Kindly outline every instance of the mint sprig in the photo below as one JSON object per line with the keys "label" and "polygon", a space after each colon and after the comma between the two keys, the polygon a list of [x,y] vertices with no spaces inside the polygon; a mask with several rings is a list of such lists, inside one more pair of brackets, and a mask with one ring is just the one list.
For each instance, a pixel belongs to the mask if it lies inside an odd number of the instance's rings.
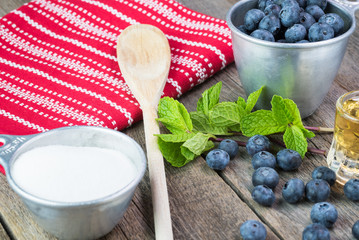
{"label": "mint sprig", "polygon": [[157,134],[159,147],[164,157],[172,166],[179,167],[183,166],[214,147],[213,139],[217,139],[217,135],[231,135],[237,132],[242,132],[242,134],[249,137],[257,134],[266,135],[277,133],[283,133],[283,140],[287,148],[297,150],[303,158],[307,150],[308,146],[306,138],[314,137],[314,133],[308,130],[303,126],[298,108],[292,100],[275,95],[271,100],[272,110],[262,110],[252,111],[264,87],[262,87],[248,96],[247,101],[239,96],[236,102],[219,102],[222,83],[220,82],[203,92],[202,97],[198,100],[196,111],[189,113],[184,105],[173,99],[168,97],[163,97],[160,101],[158,109],[159,120],[172,134]]}

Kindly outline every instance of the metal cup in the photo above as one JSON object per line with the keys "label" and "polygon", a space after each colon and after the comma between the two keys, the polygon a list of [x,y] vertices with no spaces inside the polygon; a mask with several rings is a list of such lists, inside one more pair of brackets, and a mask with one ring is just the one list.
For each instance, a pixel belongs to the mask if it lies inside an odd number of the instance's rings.
{"label": "metal cup", "polygon": [[[61,239],[96,239],[110,232],[119,222],[127,208],[134,194],[135,189],[145,173],[146,167],[146,157],[141,147],[130,137],[120,132],[100,127],[79,126],[54,129],[55,130],[33,135],[22,136],[0,135],[0,142],[4,143],[0,148],[0,162],[5,170],[8,182],[11,187],[21,198],[24,203],[33,214],[34,218],[43,229]],[[23,153],[37,147],[56,145],[97,147],[116,150],[121,152],[132,160],[137,170],[136,178],[126,186],[110,195],[96,200],[70,203],[52,201],[40,198],[22,189],[12,178],[12,166],[19,156]],[[101,165],[101,160],[97,163]]]}
{"label": "metal cup", "polygon": [[343,186],[350,178],[359,178],[359,90],[344,94],[337,100],[336,105],[334,136],[327,158],[328,165],[332,170],[336,172],[337,178],[337,182]]}
{"label": "metal cup", "polygon": [[336,2],[329,0],[326,11],[336,13],[343,18],[345,31],[342,35],[326,41],[307,43],[283,43],[263,41],[252,37],[240,31],[237,27],[243,24],[244,15],[249,9],[256,8],[257,0],[243,0],[236,3],[229,11],[227,15],[227,23],[232,32],[232,41],[235,61],[239,76],[241,82],[247,95],[264,85],[265,87],[259,100],[256,107],[270,109],[270,102],[273,95],[275,94],[291,99],[298,105],[302,118],[309,116],[319,107],[330,88],[332,83],[336,76],[346,50],[347,44],[349,37],[355,30],[355,20],[354,11],[359,8],[358,2],[340,1]]}

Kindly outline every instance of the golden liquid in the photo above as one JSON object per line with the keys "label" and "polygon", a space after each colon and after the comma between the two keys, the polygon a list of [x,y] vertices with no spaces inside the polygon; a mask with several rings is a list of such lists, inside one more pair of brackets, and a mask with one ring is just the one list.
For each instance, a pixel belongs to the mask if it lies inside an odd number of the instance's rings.
{"label": "golden liquid", "polygon": [[359,178],[359,97],[356,97],[346,100],[343,104],[342,110],[337,108],[335,122],[334,139],[330,150],[328,154],[328,163],[331,168],[337,173],[337,179],[339,183],[343,184],[351,178]]}

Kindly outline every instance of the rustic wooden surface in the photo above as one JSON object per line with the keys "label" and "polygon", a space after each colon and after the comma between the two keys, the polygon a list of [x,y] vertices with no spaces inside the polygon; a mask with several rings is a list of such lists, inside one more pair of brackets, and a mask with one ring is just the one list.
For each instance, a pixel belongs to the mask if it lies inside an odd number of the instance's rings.
{"label": "rustic wooden surface", "polygon": [[[317,166],[326,164],[325,157],[311,154],[307,154],[302,165],[298,171],[292,172],[279,172],[281,180],[275,191],[277,200],[272,207],[262,207],[252,200],[250,195],[252,188],[251,179],[252,169],[249,155],[242,147],[238,155],[223,172],[217,172],[208,168],[202,157],[182,168],[174,168],[165,163],[174,235],[175,239],[240,239],[239,226],[248,219],[256,219],[262,221],[266,226],[268,233],[267,239],[282,239],[289,240],[301,239],[301,234],[306,225],[310,224],[310,210],[313,204],[305,200],[297,204],[289,204],[281,199],[281,188],[288,178],[298,177],[307,182],[311,177],[311,171]],[[316,112],[311,116],[304,120],[305,125],[333,127],[334,123],[334,105],[337,98],[342,94],[350,90],[359,89],[359,44],[359,31],[358,27],[350,39],[347,51],[337,77],[324,101]],[[54,239],[40,228],[34,221],[29,213],[15,193],[10,189],[5,177],[0,175],[0,239]],[[105,240],[124,239],[154,239],[154,229],[148,175],[147,173],[136,191],[134,198],[123,218],[114,230],[101,239]],[[179,100],[191,111],[195,110],[195,103],[203,91],[219,81],[223,82],[221,100],[235,101],[238,96],[244,96],[244,92],[240,82],[234,65],[233,64],[207,81],[184,95]],[[338,189],[334,187],[329,201],[335,205],[339,213],[338,220],[330,231],[332,239],[354,239],[351,233],[351,228],[354,222],[359,219],[359,204],[347,200]],[[227,10],[237,1],[233,0],[180,0],[179,2],[192,9],[224,20]],[[332,134],[318,134],[314,139],[310,140],[309,145],[317,148],[328,149],[332,138]],[[30,0],[0,0],[0,16],[2,16]],[[141,121],[123,132],[136,139],[144,148],[144,135]],[[356,14],[356,21],[359,22],[359,14]]]}

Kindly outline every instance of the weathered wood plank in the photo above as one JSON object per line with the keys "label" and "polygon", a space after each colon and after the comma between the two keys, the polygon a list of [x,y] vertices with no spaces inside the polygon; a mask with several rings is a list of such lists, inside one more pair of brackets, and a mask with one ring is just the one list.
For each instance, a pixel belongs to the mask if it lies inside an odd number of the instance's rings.
{"label": "weathered wood plank", "polygon": [[0,224],[0,239],[5,240],[10,240],[10,238],[3,227],[1,223]]}

